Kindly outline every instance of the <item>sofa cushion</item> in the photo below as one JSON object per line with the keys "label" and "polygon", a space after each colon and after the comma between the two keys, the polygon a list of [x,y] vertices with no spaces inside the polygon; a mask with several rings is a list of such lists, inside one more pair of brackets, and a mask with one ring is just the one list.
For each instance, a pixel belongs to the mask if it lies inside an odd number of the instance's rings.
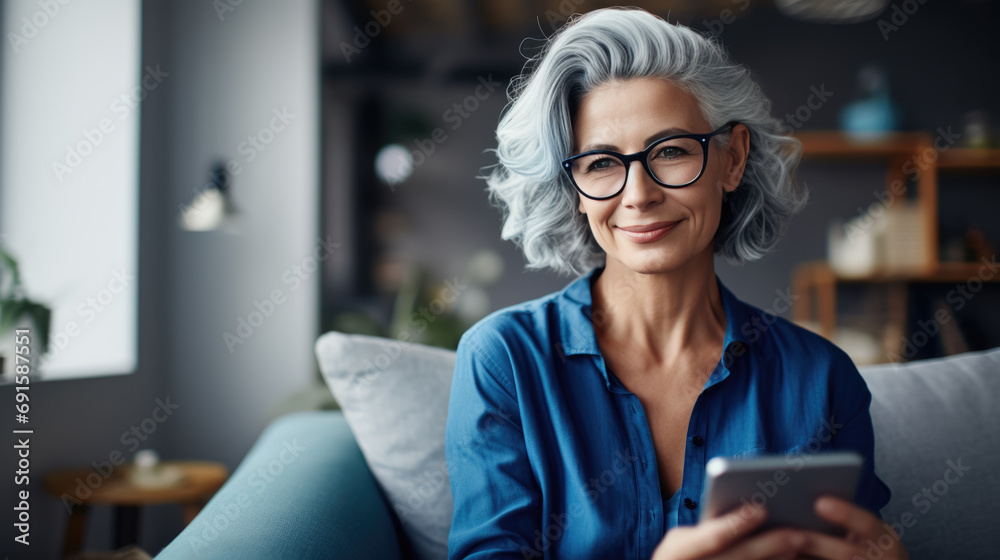
{"label": "sofa cushion", "polygon": [[1000,353],[998,349],[901,364],[870,366],[859,368],[872,394],[871,412],[876,441],[875,454],[877,471],[893,492],[891,501],[881,512],[886,522],[895,523],[912,558],[985,558],[994,556],[996,546],[992,539],[1000,509],[1000,425],[997,419],[997,403],[1000,398]]}
{"label": "sofa cushion", "polygon": [[422,560],[447,559],[447,539],[452,518],[453,506],[444,448],[448,401],[455,362],[455,351],[376,337],[329,332],[317,339],[316,352],[326,382],[343,411],[344,415],[373,474],[383,489],[389,502],[399,519],[416,556]]}
{"label": "sofa cushion", "polygon": [[393,518],[342,414],[335,411],[310,411],[285,415],[269,425],[225,484],[181,534],[156,556],[156,560],[297,559],[360,558],[386,560],[399,560],[402,555]]}

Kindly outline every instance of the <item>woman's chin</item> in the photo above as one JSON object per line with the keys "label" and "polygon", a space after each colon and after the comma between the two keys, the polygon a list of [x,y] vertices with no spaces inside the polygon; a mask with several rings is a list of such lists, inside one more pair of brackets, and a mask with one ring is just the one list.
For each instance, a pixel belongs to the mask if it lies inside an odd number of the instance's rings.
{"label": "woman's chin", "polygon": [[681,267],[684,261],[675,254],[664,254],[660,251],[655,252],[651,251],[644,251],[638,254],[624,255],[616,259],[620,265],[631,272],[639,274],[653,274],[670,272]]}

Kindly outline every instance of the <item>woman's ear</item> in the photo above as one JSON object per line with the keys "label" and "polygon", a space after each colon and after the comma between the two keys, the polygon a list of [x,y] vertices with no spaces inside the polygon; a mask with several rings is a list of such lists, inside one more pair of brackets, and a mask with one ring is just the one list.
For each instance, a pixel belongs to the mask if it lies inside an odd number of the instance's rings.
{"label": "woman's ear", "polygon": [[749,132],[746,126],[741,124],[734,126],[731,132],[729,141],[725,149],[726,157],[726,165],[724,182],[726,190],[731,192],[737,188],[741,182],[749,154],[750,144],[750,137]]}
{"label": "woman's ear", "polygon": [[583,201],[583,197],[580,195],[578,195],[579,202],[578,203],[578,209],[580,213],[585,214],[586,214],[586,212]]}

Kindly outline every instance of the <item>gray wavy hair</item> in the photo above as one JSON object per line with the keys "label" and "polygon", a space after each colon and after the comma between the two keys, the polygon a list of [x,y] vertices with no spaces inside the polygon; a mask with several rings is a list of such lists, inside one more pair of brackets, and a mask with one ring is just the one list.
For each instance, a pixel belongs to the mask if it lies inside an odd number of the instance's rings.
{"label": "gray wavy hair", "polygon": [[[484,169],[490,201],[503,212],[502,239],[514,241],[523,251],[529,269],[552,269],[561,274],[581,274],[604,263],[605,254],[592,235],[586,216],[577,211],[578,195],[559,165],[572,149],[571,118],[582,97],[597,86],[611,81],[645,77],[663,77],[693,95],[713,131],[729,121],[740,121],[750,130],[750,150],[740,187],[724,197],[720,227],[715,236],[715,252],[734,265],[761,258],[772,249],[785,230],[789,219],[805,205],[809,191],[794,177],[801,153],[801,142],[785,134],[785,125],[770,115],[771,104],[753,80],[747,67],[734,63],[718,41],[639,9],[607,8],[574,17],[550,39],[540,53],[528,61],[522,74],[513,80],[508,91],[509,102],[496,129],[498,163]],[[715,136],[723,146],[730,133]]]}

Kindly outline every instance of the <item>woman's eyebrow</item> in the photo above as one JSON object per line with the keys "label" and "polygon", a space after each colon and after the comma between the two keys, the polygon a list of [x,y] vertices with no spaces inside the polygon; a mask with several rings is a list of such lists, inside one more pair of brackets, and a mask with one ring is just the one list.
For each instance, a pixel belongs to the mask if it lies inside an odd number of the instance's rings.
{"label": "woman's eyebrow", "polygon": [[653,142],[662,138],[673,135],[682,134],[691,134],[691,132],[681,128],[671,127],[660,131],[648,137],[645,142],[645,146],[647,146]]}
{"label": "woman's eyebrow", "polygon": [[[689,134],[692,133],[682,128],[672,127],[660,131],[648,137],[644,143],[644,147],[659,139],[669,136],[679,134]],[[614,145],[605,143],[594,143],[583,146],[578,153],[600,150],[618,151],[618,147]]]}

